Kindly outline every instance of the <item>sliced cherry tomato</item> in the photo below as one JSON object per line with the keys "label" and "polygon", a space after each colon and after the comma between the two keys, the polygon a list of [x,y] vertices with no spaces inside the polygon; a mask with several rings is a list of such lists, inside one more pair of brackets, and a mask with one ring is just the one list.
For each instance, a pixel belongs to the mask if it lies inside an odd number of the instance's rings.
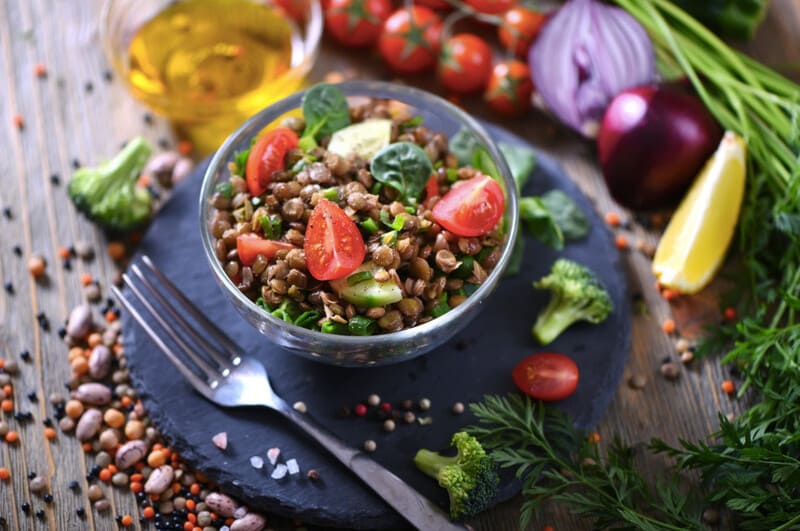
{"label": "sliced cherry tomato", "polygon": [[518,114],[529,109],[531,105],[531,96],[534,88],[532,83],[528,66],[523,62],[515,60],[497,62],[493,70],[484,97],[485,101],[495,110],[504,114]]}
{"label": "sliced cherry tomato", "polygon": [[532,44],[547,19],[546,15],[522,6],[514,6],[504,13],[502,22],[498,29],[498,36],[500,41],[506,49],[513,52],[519,57],[525,59]]}
{"label": "sliced cherry tomato", "polygon": [[285,166],[285,157],[288,151],[296,146],[299,140],[297,134],[289,128],[279,127],[268,132],[258,139],[251,149],[246,164],[246,181],[251,195],[256,196],[263,194],[274,172],[283,170]]}
{"label": "sliced cherry tomato", "polygon": [[517,3],[517,0],[465,0],[465,3],[477,11],[488,14],[497,14],[505,12]]}
{"label": "sliced cherry tomato", "polygon": [[318,280],[333,280],[347,276],[363,264],[366,253],[366,247],[358,227],[339,206],[330,201],[322,199],[315,206],[308,221],[305,237],[304,249],[306,257],[307,267],[312,276]]}
{"label": "sliced cherry tomato", "polygon": [[473,34],[463,33],[452,37],[444,44],[439,64],[439,76],[443,84],[448,90],[459,93],[468,93],[483,89],[486,85],[492,70],[492,54],[489,45],[481,38]]}
{"label": "sliced cherry tomato", "polygon": [[396,10],[385,22],[379,41],[379,50],[384,59],[393,70],[402,73],[416,73],[431,68],[436,62],[441,43],[441,35],[442,23],[438,16],[430,8],[414,5]]}
{"label": "sliced cherry tomato", "polygon": [[565,355],[557,353],[538,353],[525,358],[513,369],[512,377],[516,386],[524,393],[535,399],[546,401],[553,401],[565,399],[574,392],[578,384],[579,378],[579,370],[574,361]]}
{"label": "sliced cherry tomato", "polygon": [[268,260],[274,257],[279,250],[290,250],[296,248],[289,243],[276,240],[271,240],[265,239],[253,233],[240,234],[237,238],[237,251],[239,259],[243,265],[248,266],[253,264],[259,254],[264,256]]}
{"label": "sliced cherry tomato", "polygon": [[326,27],[336,40],[347,46],[365,46],[374,44],[380,35],[384,22],[389,16],[392,10],[391,0],[330,0],[329,6],[325,11],[325,17]]}
{"label": "sliced cherry tomato", "polygon": [[505,197],[499,184],[489,176],[479,175],[468,180],[455,183],[443,198],[433,206],[432,215],[437,222],[449,231],[459,236],[472,237],[483,235],[489,232],[495,227],[502,217],[505,209]]}
{"label": "sliced cherry tomato", "polygon": [[438,182],[438,178],[436,175],[432,175],[426,184],[425,191],[426,189],[426,199],[430,199],[431,197],[438,196],[440,192],[439,184]]}

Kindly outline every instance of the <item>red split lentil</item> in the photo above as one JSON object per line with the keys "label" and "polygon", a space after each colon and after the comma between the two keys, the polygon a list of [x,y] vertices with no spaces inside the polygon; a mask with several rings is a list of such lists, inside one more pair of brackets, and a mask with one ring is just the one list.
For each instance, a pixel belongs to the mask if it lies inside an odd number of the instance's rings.
{"label": "red split lentil", "polygon": [[178,143],[177,148],[178,152],[182,155],[187,156],[191,154],[193,150],[193,145],[191,141],[187,140],[182,140]]}
{"label": "red split lentil", "polygon": [[729,394],[729,395],[734,393],[735,391],[735,387],[734,383],[730,380],[725,380],[724,382],[723,380],[721,387],[724,393]]}
{"label": "red split lentil", "polygon": [[628,242],[627,238],[623,235],[617,235],[615,238],[615,244],[618,249],[623,250],[627,249],[628,247]]}
{"label": "red split lentil", "polygon": [[676,330],[676,324],[674,320],[672,319],[666,319],[662,324],[662,329],[665,333],[669,334],[673,334]]}
{"label": "red split lentil", "polygon": [[4,467],[0,467],[0,480],[6,480],[10,479],[11,475],[9,469]]}
{"label": "red split lentil", "polygon": [[731,307],[726,307],[723,312],[723,317],[724,315],[725,320],[730,322],[735,321],[737,317],[737,313],[735,308]]}
{"label": "red split lentil", "polygon": [[47,73],[47,69],[45,65],[41,63],[37,63],[34,67],[34,72],[35,76],[41,78],[46,77]]}
{"label": "red split lentil", "polygon": [[597,444],[601,439],[601,435],[597,432],[592,432],[589,436],[589,442]]}
{"label": "red split lentil", "polygon": [[86,286],[92,283],[93,279],[93,276],[89,273],[85,273],[80,276],[80,281],[83,286]]}
{"label": "red split lentil", "polygon": [[14,125],[17,129],[21,130],[24,128],[25,122],[23,117],[19,114],[15,114],[12,119]]}
{"label": "red split lentil", "polygon": [[614,211],[610,211],[605,214],[604,218],[606,223],[610,226],[615,227],[620,225],[621,221],[620,217],[618,213]]}

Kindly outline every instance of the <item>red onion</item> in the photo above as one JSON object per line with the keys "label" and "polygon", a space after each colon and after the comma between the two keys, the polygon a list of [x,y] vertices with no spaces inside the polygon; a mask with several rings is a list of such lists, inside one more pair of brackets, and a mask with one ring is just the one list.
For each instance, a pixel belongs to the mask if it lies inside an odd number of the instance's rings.
{"label": "red onion", "polygon": [[532,79],[544,102],[559,119],[585,136],[594,137],[600,120],[607,105],[622,90],[654,82],[657,77],[653,46],[645,30],[635,19],[622,9],[606,5],[595,0],[570,0],[547,22],[528,54]]}
{"label": "red onion", "polygon": [[676,85],[640,87],[621,92],[610,104],[603,118],[598,137],[598,154],[605,179],[612,196],[622,205],[636,209],[650,209],[668,206],[678,200],[720,143],[722,131],[702,102],[694,95],[687,93]]}

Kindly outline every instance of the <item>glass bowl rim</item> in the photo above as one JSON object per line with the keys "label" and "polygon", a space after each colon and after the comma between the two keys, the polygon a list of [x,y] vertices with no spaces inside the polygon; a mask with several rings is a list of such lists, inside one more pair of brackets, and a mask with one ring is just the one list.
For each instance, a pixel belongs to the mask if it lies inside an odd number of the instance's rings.
{"label": "glass bowl rim", "polygon": [[235,132],[231,134],[214,154],[204,175],[199,196],[199,222],[205,255],[219,284],[250,312],[257,312],[258,316],[278,328],[290,330],[294,336],[307,340],[310,344],[338,342],[342,346],[363,347],[367,345],[378,347],[404,342],[447,326],[456,321],[473,306],[481,303],[492,292],[503,276],[513,253],[519,228],[519,204],[517,187],[509,168],[497,145],[480,123],[460,108],[438,96],[423,90],[399,84],[381,81],[347,81],[337,84],[347,96],[362,96],[391,98],[418,107],[405,100],[416,98],[429,107],[442,107],[456,118],[462,127],[466,126],[487,149],[503,180],[506,192],[506,213],[509,217],[508,238],[499,261],[479,288],[462,303],[444,314],[425,323],[395,332],[382,333],[369,336],[355,336],[323,333],[298,326],[280,319],[264,311],[240,291],[224,271],[221,262],[217,259],[207,221],[211,210],[209,202],[216,173],[230,162],[234,147],[244,134],[257,134],[270,123],[286,113],[299,107],[302,99],[308,89],[297,92],[268,106],[243,123]]}

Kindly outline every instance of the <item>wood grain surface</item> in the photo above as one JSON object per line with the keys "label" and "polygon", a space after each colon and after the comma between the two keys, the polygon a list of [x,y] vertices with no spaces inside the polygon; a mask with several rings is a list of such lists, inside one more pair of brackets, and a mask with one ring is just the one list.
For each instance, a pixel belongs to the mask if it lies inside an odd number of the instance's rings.
{"label": "wood grain surface", "polygon": [[[144,109],[129,96],[119,78],[106,81],[103,74],[110,68],[99,43],[98,22],[102,0],[0,0],[0,207],[10,207],[12,219],[0,218],[0,280],[13,283],[15,295],[0,294],[0,357],[19,360],[23,370],[15,379],[14,398],[18,411],[32,411],[35,420],[28,423],[9,422],[20,432],[21,442],[13,447],[0,442],[0,465],[12,469],[12,481],[0,483],[0,512],[10,529],[115,529],[114,514],[139,514],[134,497],[126,490],[103,486],[114,508],[106,515],[94,514],[87,500],[85,475],[94,463],[73,437],[61,435],[53,442],[44,438],[42,420],[54,414],[46,396],[64,390],[64,382],[70,378],[67,350],[55,332],[71,308],[84,299],[78,276],[87,271],[100,281],[104,292],[117,267],[105,253],[105,236],[72,209],[65,188],[75,162],[95,165],[116,151],[124,140],[141,133],[154,141],[173,138],[166,122],[156,119],[150,126],[143,121]],[[627,254],[631,292],[642,294],[649,310],[633,319],[633,345],[623,382],[634,374],[646,376],[647,386],[639,391],[622,384],[605,418],[597,429],[605,442],[617,434],[633,445],[657,436],[673,442],[681,437],[700,438],[717,428],[717,412],[736,414],[743,406],[720,392],[719,383],[730,375],[714,360],[697,362],[685,369],[675,383],[664,380],[658,372],[664,358],[677,360],[673,340],[662,333],[660,323],[671,314],[668,305],[656,292],[647,259],[637,252]],[[513,120],[498,120],[476,100],[466,100],[464,106],[482,118],[496,121],[558,157],[601,212],[613,208],[593,159],[593,148],[538,112]],[[796,79],[800,76],[800,1],[774,0],[763,29],[745,49]],[[326,41],[312,76],[316,81],[332,71],[361,78],[393,79],[373,53],[353,54]],[[518,499],[480,515],[472,524],[479,530],[517,530]],[[532,526],[534,530],[550,524],[559,530],[587,528],[586,523],[577,520],[568,512],[549,505]],[[56,250],[81,240],[89,242],[99,251],[93,261],[73,260],[71,270],[63,268]],[[54,497],[53,504],[45,504],[29,490],[27,476],[31,472],[47,477]],[[27,258],[36,253],[47,259],[47,278],[35,282],[27,272]],[[46,510],[44,522],[24,515],[18,508],[23,501]],[[634,227],[627,240],[655,242],[653,237]],[[40,311],[50,320],[50,331],[44,331],[36,322]],[[37,79],[33,70],[38,62],[47,66],[47,77]],[[77,494],[66,488],[69,480],[79,480],[83,493]],[[428,77],[405,81],[425,87],[435,86]],[[274,519],[274,529],[291,529],[293,524]],[[16,114],[25,119],[22,131],[12,124]],[[83,506],[88,518],[80,520],[74,511]],[[23,350],[31,351],[30,363],[19,359]],[[39,396],[36,403],[25,397],[31,390]],[[12,248],[21,247],[23,257],[16,257]],[[648,463],[655,471],[660,463]]]}

